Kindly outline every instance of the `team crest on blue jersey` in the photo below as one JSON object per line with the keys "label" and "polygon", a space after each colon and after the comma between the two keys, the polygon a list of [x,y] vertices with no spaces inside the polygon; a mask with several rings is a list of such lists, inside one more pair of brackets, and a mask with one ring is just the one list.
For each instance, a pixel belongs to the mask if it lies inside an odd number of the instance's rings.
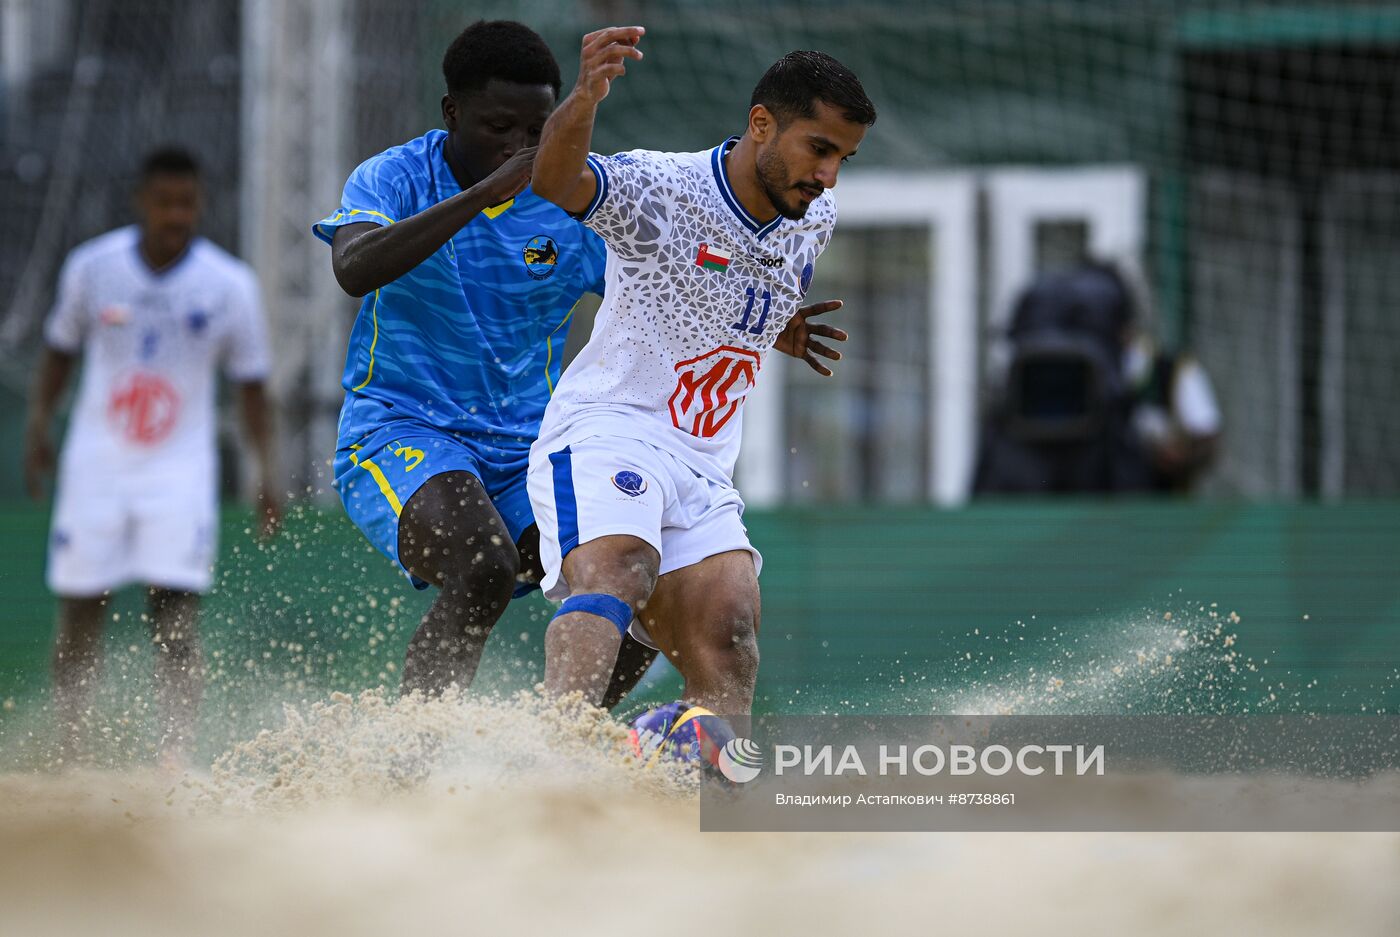
{"label": "team crest on blue jersey", "polygon": [[804,266],[800,276],[800,293],[805,295],[809,288],[814,274],[814,267],[813,263],[809,262]]}
{"label": "team crest on blue jersey", "polygon": [[525,265],[530,276],[537,280],[546,279],[555,272],[558,259],[558,250],[553,238],[541,235],[531,239],[524,249],[523,253]]}
{"label": "team crest on blue jersey", "polygon": [[648,486],[646,481],[637,473],[630,471],[623,471],[614,475],[611,480],[615,487],[630,497],[638,497],[646,492]]}
{"label": "team crest on blue jersey", "polygon": [[207,327],[209,320],[209,314],[202,310],[194,310],[188,314],[187,319],[188,326],[192,334],[199,335],[203,333]]}

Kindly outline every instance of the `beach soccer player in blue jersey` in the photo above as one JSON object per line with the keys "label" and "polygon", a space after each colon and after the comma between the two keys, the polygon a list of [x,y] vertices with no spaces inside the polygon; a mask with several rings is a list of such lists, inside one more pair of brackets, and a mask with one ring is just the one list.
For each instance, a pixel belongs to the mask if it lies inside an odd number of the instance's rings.
{"label": "beach soccer player in blue jersey", "polygon": [[[445,127],[371,157],[349,176],[340,207],[313,228],[331,246],[334,275],[345,292],[364,299],[351,335],[343,378],[345,392],[334,463],[335,483],[348,514],[371,542],[400,566],[416,587],[441,590],[409,644],[402,676],[403,692],[439,693],[451,685],[467,686],[475,673],[489,632],[514,594],[526,593],[538,579],[537,539],[525,482],[529,448],[561,366],[562,351],[573,308],[585,292],[601,292],[606,250],[600,238],[527,188],[538,137],[560,93],[560,69],[542,38],[519,22],[480,22],[469,27],[452,42],[442,63],[447,90],[440,103]],[[631,642],[619,655],[619,699],[651,662],[655,652]]]}

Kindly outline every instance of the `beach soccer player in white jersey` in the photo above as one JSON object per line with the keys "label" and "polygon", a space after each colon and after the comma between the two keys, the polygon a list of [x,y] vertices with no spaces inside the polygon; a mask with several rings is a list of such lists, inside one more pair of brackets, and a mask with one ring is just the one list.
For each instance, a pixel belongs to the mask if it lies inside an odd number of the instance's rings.
{"label": "beach soccer player in white jersey", "polygon": [[52,463],[51,424],[65,385],[80,360],[83,372],[59,463],[47,571],[48,584],[60,599],[53,665],[53,691],[66,749],[77,745],[102,661],[103,634],[111,593],[134,582],[148,589],[149,627],[157,650],[155,693],[160,714],[162,759],[179,764],[192,744],[204,679],[197,625],[200,597],[212,584],[218,532],[217,377],[220,370],[236,385],[244,422],[244,445],[256,458],[263,534],[274,532],[281,514],[274,479],[271,406],[264,386],[272,362],[255,273],[246,264],[195,233],[204,203],[198,165],[192,155],[179,148],[160,148],[145,157],[134,201],[141,223],[112,231],[74,248],[63,266],[30,401],[26,435],[25,472],[32,497],[39,498]]}
{"label": "beach soccer player in white jersey", "polygon": [[557,695],[580,690],[591,703],[603,698],[622,631],[656,644],[685,677],[684,704],[729,716],[751,711],[758,664],[759,555],[747,538],[732,477],[740,442],[742,406],[772,348],[796,354],[825,375],[831,372],[814,357],[840,358],[813,335],[844,339],[839,330],[807,322],[808,317],[840,306],[836,301],[798,309],[818,258],[831,237],[837,209],[830,193],[843,162],[855,153],[877,113],[852,71],[820,52],[790,52],[767,70],[755,88],[744,133],[704,152],[668,153],[638,150],[605,157],[588,153],[596,110],[629,61],[640,60],[641,27],[600,29],[584,38],[578,84],[545,125],[533,169],[533,191],[581,217],[608,245],[605,295],[590,341],[556,386],[531,456],[527,483],[540,531],[546,596],[564,600],[546,635],[546,690]]}

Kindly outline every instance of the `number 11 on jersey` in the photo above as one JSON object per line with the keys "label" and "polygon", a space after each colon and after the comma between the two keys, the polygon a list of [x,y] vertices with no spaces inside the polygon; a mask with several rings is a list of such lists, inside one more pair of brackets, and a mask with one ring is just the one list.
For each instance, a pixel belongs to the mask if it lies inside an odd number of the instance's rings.
{"label": "number 11 on jersey", "polygon": [[741,319],[737,322],[732,324],[732,328],[754,335],[762,335],[771,306],[771,292],[765,289],[762,294],[763,306],[757,323],[750,329],[749,324],[757,298],[754,286],[746,288],[747,301]]}

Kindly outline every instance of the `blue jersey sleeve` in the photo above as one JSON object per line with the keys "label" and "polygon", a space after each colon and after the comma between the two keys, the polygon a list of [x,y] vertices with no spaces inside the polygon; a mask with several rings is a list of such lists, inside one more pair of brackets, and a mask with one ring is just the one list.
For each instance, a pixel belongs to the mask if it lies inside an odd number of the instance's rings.
{"label": "blue jersey sleeve", "polygon": [[584,255],[582,284],[586,291],[595,293],[600,296],[604,296],[607,252],[606,243],[599,235],[585,228],[582,247]]}
{"label": "blue jersey sleeve", "polygon": [[386,154],[380,154],[361,164],[351,175],[345,185],[340,207],[313,226],[314,235],[331,244],[336,229],[343,225],[368,222],[383,225],[393,224],[412,213],[409,208],[408,187],[409,183],[405,175]]}

